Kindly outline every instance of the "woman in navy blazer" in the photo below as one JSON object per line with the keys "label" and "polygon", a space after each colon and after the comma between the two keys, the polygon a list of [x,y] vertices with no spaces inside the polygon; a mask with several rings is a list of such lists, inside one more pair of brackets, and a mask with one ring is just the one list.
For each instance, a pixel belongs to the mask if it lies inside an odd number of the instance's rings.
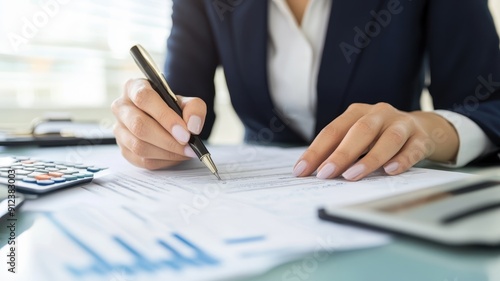
{"label": "woman in navy blazer", "polygon": [[[310,144],[309,148],[299,160],[294,172],[298,176],[306,176],[330,164],[330,173],[322,178],[333,178],[339,176],[355,163],[364,165],[364,169],[348,179],[358,180],[378,168],[384,167],[387,173],[393,175],[403,172],[422,159],[453,163],[460,145],[454,126],[437,114],[420,111],[419,99],[425,83],[426,73],[430,80],[429,89],[436,109],[443,109],[462,114],[477,124],[496,147],[500,147],[500,61],[499,40],[486,0],[400,0],[333,0],[318,78],[316,114],[315,139],[311,144],[290,128],[287,120],[278,114],[270,96],[267,65],[268,27],[268,0],[173,0],[173,27],[169,38],[165,71],[167,79],[175,93],[182,96],[183,118],[178,117],[157,96],[145,80],[133,79],[127,82],[123,96],[114,102],[112,108],[118,120],[114,134],[125,158],[137,166],[153,169],[168,167],[186,159],[193,154],[186,144],[190,132],[208,138],[214,122],[214,72],[219,65],[223,67],[234,108],[245,126],[245,139],[252,142]],[[370,22],[377,22],[383,28],[376,34],[363,33],[363,28]],[[389,22],[384,22],[377,14],[384,9],[395,9]],[[294,12],[301,9],[300,5],[291,7]]]}

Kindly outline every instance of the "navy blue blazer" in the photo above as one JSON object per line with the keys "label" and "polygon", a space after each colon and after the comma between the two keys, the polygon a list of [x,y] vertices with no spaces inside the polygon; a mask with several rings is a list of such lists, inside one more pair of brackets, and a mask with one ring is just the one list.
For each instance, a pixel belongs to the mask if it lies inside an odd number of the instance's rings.
{"label": "navy blue blazer", "polygon": [[[420,110],[419,99],[426,80],[426,72],[430,80],[429,88],[436,109],[447,109],[466,115],[478,124],[495,144],[500,145],[500,61],[499,40],[486,0],[332,0],[333,2],[317,85],[317,96],[316,133],[343,112],[352,103],[370,103],[386,102],[403,111]],[[208,137],[214,122],[214,72],[219,65],[223,65],[233,106],[245,126],[245,139],[251,141],[308,144],[288,126],[288,122],[275,109],[269,93],[267,65],[268,31],[268,0],[173,0],[173,27],[167,45],[166,76],[174,91],[180,95],[201,97],[208,105],[208,113],[202,137]]]}

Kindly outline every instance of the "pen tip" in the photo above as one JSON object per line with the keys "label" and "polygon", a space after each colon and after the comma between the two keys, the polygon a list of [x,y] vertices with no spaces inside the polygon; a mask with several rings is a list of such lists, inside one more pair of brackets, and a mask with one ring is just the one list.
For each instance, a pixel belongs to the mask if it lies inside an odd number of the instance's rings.
{"label": "pen tip", "polygon": [[217,180],[221,181],[221,179],[218,173],[217,172],[213,174],[219,179]]}

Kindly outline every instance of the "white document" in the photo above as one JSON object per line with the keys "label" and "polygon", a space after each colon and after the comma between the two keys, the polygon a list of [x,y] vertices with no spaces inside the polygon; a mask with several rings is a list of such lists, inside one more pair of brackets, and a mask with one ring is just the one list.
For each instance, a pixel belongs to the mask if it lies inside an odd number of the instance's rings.
{"label": "white document", "polygon": [[[314,177],[296,178],[291,175],[292,167],[305,148],[289,149],[247,146],[209,148],[223,180],[219,181],[196,159],[167,171],[147,171],[133,167],[120,157],[117,149],[100,150],[86,158],[89,163],[103,163],[110,168],[111,174],[81,188],[70,189],[30,202],[23,207],[24,211],[45,212],[20,241],[32,247],[19,254],[24,260],[24,272],[36,270],[37,280],[130,280],[174,280],[219,280],[260,273],[276,265],[299,257],[318,262],[336,251],[383,245],[390,241],[389,236],[322,221],[317,218],[317,209],[324,205],[353,203],[378,198],[471,176],[466,174],[414,168],[403,175],[390,177],[378,172],[361,181],[354,183],[340,179],[320,180]],[[39,258],[47,255],[51,257],[45,266]],[[40,237],[48,237],[56,244],[41,242]],[[3,256],[5,247],[0,250]]]}

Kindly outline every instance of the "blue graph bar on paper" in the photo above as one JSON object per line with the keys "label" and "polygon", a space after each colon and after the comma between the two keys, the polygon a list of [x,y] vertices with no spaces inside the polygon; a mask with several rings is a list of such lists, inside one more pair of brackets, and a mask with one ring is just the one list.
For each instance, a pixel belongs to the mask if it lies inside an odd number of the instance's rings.
{"label": "blue graph bar on paper", "polygon": [[181,235],[175,233],[171,236],[185,246],[194,252],[191,256],[184,255],[173,247],[168,243],[160,239],[156,241],[158,245],[165,249],[168,256],[173,258],[162,260],[150,260],[131,245],[119,237],[111,237],[113,241],[131,255],[134,259],[133,264],[124,264],[114,263],[111,261],[107,261],[82,240],[72,233],[66,228],[49,213],[47,213],[47,217],[60,231],[85,252],[95,261],[87,267],[79,268],[67,264],[67,268],[71,273],[77,277],[82,277],[90,275],[106,275],[121,272],[128,275],[132,275],[142,273],[152,273],[164,270],[169,270],[177,272],[191,268],[210,266],[216,266],[220,264],[218,260],[204,251],[199,247]]}
{"label": "blue graph bar on paper", "polygon": [[257,242],[265,240],[267,238],[264,236],[251,236],[253,237],[248,237],[236,238],[228,239],[224,240],[224,243],[229,245],[242,244]]}

